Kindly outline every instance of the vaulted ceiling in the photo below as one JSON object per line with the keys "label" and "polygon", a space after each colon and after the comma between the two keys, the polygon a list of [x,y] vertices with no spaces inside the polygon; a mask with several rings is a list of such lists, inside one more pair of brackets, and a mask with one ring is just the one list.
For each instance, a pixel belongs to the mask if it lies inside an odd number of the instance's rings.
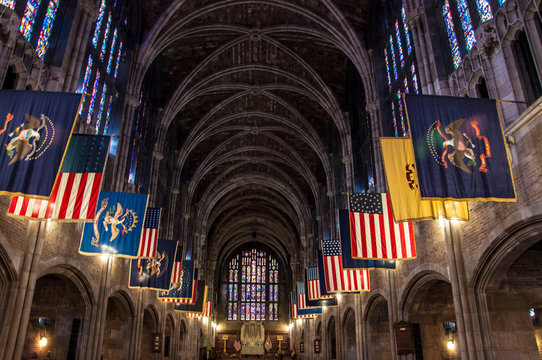
{"label": "vaulted ceiling", "polygon": [[364,45],[368,21],[366,0],[179,0],[170,2],[161,0],[142,0],[142,42],[131,89],[139,89],[152,63],[160,60],[163,80],[163,106],[156,149],[177,166],[171,184],[182,191],[183,212],[190,214],[197,237],[194,249],[202,249],[210,260],[254,239],[267,244],[288,260],[305,256],[309,240],[318,235],[314,220],[322,215],[321,196],[333,198],[334,179],[328,145],[330,134],[339,134],[342,154],[335,154],[340,158],[349,154],[349,126],[344,112],[346,67],[349,60],[361,75],[367,95],[371,96],[368,56]]}

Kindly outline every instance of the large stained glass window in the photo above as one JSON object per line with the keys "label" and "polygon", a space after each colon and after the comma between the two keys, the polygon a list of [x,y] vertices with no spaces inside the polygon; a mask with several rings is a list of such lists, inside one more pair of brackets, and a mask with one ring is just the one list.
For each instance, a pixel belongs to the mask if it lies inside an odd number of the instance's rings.
{"label": "large stained glass window", "polygon": [[[49,45],[49,41],[58,9],[60,4],[60,0],[50,0],[48,3],[40,0],[28,0],[26,4],[19,29],[25,39],[33,44],[37,43],[36,48],[36,52],[42,61],[43,60]],[[0,3],[14,10],[15,1],[1,1]],[[46,11],[42,22],[36,24],[36,18],[39,18],[38,13],[45,10],[46,5]],[[36,28],[36,25],[41,26]]]}
{"label": "large stained glass window", "polygon": [[464,35],[465,39],[466,47],[467,51],[470,51],[472,47],[476,44],[476,40],[474,31],[472,25],[470,14],[468,9],[467,0],[457,0],[457,6],[459,14],[460,20]]}
{"label": "large stained glass window", "polygon": [[15,9],[15,0],[0,0],[0,4],[5,6],[13,10]]}
{"label": "large stained glass window", "polygon": [[112,102],[117,96],[119,92],[117,81],[119,64],[121,60],[123,45],[121,39],[122,29],[125,25],[115,14],[121,13],[113,5],[113,0],[101,0],[99,11],[93,34],[89,46],[89,54],[82,83],[79,92],[85,94],[80,112],[81,117],[86,120],[87,124],[93,127],[96,134],[108,133],[111,118]]}
{"label": "large stained glass window", "polygon": [[388,19],[387,23],[393,24],[386,42],[384,49],[384,63],[386,68],[388,93],[386,102],[390,106],[393,126],[393,132],[396,137],[403,136],[407,136],[407,131],[405,115],[403,111],[402,97],[400,93],[419,93],[418,80],[416,72],[414,49],[413,50],[409,29],[406,23],[406,12],[403,4],[396,13],[397,16]]}
{"label": "large stained glass window", "polygon": [[449,42],[451,48],[452,56],[453,63],[455,68],[457,68],[462,64],[462,60],[456,35],[454,28],[454,25],[452,16],[449,2],[448,0],[444,0],[442,11],[443,16]]}
{"label": "large stained glass window", "polygon": [[267,254],[266,251],[259,250],[254,249],[242,251],[231,259],[228,269],[228,289],[227,293],[228,307],[228,320],[239,320],[246,321],[255,320],[259,321],[266,320],[278,320],[279,286],[279,269],[277,260],[272,256]]}

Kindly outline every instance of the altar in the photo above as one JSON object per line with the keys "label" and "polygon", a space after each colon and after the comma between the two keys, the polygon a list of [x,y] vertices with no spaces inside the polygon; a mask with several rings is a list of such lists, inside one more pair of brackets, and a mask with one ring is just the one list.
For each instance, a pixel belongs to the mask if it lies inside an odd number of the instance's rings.
{"label": "altar", "polygon": [[241,342],[242,346],[241,353],[243,355],[261,355],[265,354],[265,350],[264,346],[265,340],[265,329],[262,322],[251,321],[243,323],[241,330]]}

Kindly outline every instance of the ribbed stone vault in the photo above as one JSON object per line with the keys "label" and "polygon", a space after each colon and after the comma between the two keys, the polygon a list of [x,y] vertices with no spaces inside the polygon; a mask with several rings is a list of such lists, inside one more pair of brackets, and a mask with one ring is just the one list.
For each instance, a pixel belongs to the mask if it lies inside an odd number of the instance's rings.
{"label": "ribbed stone vault", "polygon": [[[375,98],[363,42],[366,34],[366,1],[296,0],[180,0],[174,1],[142,0],[144,18],[141,31],[145,39],[139,53],[129,92],[138,94],[146,75],[155,62],[159,62],[164,80],[162,110],[158,126],[158,137],[154,151],[164,157],[160,160],[174,165],[174,170],[165,181],[168,189],[154,188],[155,192],[177,189],[169,200],[169,220],[182,219],[182,241],[191,242],[196,258],[207,261],[205,267],[212,271],[220,257],[254,238],[272,248],[286,262],[298,263],[306,261],[314,246],[314,239],[321,238],[323,217],[331,218],[324,223],[333,224],[330,213],[335,200],[332,156],[341,159],[350,156],[350,129],[342,107],[345,102],[346,63],[351,62],[360,74],[369,101]],[[331,133],[338,134],[340,154],[330,154],[329,139]]]}

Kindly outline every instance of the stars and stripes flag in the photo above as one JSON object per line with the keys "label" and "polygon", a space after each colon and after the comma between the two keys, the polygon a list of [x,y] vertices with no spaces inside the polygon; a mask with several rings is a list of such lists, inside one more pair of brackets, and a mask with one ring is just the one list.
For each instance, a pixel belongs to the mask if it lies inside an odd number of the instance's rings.
{"label": "stars and stripes flag", "polygon": [[292,319],[296,319],[297,317],[297,301],[296,296],[294,292],[292,292],[290,293],[291,303],[291,317]]}
{"label": "stars and stripes flag", "polygon": [[333,295],[322,295],[322,290],[326,293],[325,289],[321,288],[321,283],[319,274],[319,270],[318,266],[313,266],[306,269],[307,276],[307,280],[308,296],[309,300],[327,299],[333,297]]}
{"label": "stars and stripes flag", "polygon": [[147,208],[141,237],[140,246],[138,252],[138,257],[147,258],[152,258],[156,256],[156,252],[160,219],[160,208]]}
{"label": "stars and stripes flag", "polygon": [[175,284],[178,283],[182,282],[183,271],[182,266],[183,250],[182,246],[178,245],[177,250],[175,256],[175,260],[174,262],[172,275],[171,282]]}
{"label": "stars and stripes flag", "polygon": [[53,219],[67,221],[91,221],[94,217],[100,190],[110,142],[110,136],[84,135],[72,135],[59,173],[50,196],[49,200],[44,200],[19,196],[13,196],[8,211],[8,215],[30,218],[36,220]]}
{"label": "stars and stripes flag", "polygon": [[297,286],[297,301],[298,309],[305,309],[308,307],[306,306],[305,283],[302,281],[298,281]]}
{"label": "stars and stripes flag", "polygon": [[350,193],[349,198],[350,224],[352,257],[355,259],[378,259],[382,260],[405,259],[416,258],[416,251],[413,226],[412,222],[395,223],[392,210],[389,194],[385,193]]}
{"label": "stars and stripes flag", "polygon": [[322,267],[324,270],[326,286],[326,290],[331,293],[338,292],[350,292],[367,291],[370,289],[369,270],[365,269],[343,269],[341,251],[340,240],[336,239],[322,240],[322,253],[319,252],[319,261],[322,261]]}
{"label": "stars and stripes flag", "polygon": [[212,315],[212,301],[207,301],[205,306],[205,310],[203,314],[195,313],[186,313],[186,316],[189,318],[208,317],[211,317]]}
{"label": "stars and stripes flag", "polygon": [[239,338],[237,337],[234,342],[234,347],[237,353],[238,352],[241,350],[242,346]]}

